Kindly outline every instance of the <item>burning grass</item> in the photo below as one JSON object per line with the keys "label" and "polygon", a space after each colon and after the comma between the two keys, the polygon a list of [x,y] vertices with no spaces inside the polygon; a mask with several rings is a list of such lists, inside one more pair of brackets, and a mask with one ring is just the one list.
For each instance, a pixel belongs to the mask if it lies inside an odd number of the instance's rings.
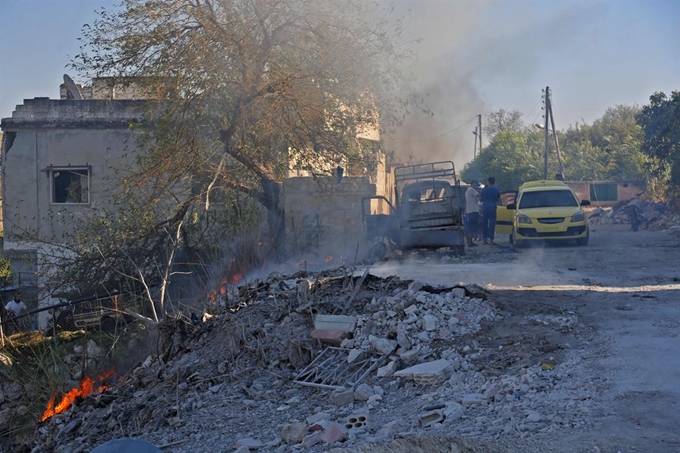
{"label": "burning grass", "polygon": [[48,402],[46,409],[39,421],[43,422],[53,416],[64,412],[72,405],[81,400],[94,393],[101,393],[109,386],[104,384],[115,375],[115,370],[110,370],[100,375],[95,379],[88,376],[82,379],[78,387],[72,389],[63,395],[58,404],[57,401],[57,395],[55,392]]}

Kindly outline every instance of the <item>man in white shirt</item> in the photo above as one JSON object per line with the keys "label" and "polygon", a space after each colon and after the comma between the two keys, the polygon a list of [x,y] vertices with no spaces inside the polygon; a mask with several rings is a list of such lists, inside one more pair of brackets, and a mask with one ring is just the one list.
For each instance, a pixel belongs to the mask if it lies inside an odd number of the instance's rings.
{"label": "man in white shirt", "polygon": [[477,233],[479,225],[479,194],[478,190],[480,186],[479,181],[472,181],[470,186],[465,193],[465,224],[467,244],[469,248],[477,245],[473,241],[473,239]]}
{"label": "man in white shirt", "polygon": [[12,300],[6,304],[5,309],[9,312],[11,312],[14,316],[18,316],[26,312],[27,308],[25,304],[21,300],[21,296],[19,292],[16,292],[14,296],[13,300]]}

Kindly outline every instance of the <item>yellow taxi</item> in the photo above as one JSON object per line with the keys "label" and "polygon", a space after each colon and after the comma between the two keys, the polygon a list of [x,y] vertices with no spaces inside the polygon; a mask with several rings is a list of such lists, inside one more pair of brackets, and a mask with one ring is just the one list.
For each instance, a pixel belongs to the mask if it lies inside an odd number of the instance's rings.
{"label": "yellow taxi", "polygon": [[[579,201],[573,190],[562,181],[551,180],[530,181],[522,185],[514,198],[515,202],[510,202],[505,206],[499,206],[497,210],[497,224],[496,233],[501,234],[510,234],[510,240],[518,247],[537,241],[575,241],[577,245],[587,246],[589,239],[589,228],[586,215],[581,207],[591,205],[588,200]],[[503,200],[514,201],[504,194]]]}

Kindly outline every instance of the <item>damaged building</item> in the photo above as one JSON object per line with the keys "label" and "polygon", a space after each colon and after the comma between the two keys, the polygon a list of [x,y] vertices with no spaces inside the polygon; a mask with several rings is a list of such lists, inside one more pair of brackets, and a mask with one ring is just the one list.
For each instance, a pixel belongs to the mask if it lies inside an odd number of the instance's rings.
{"label": "damaged building", "polygon": [[[115,174],[137,147],[137,133],[131,125],[142,121],[146,103],[133,83],[118,86],[109,79],[94,79],[89,87],[77,86],[67,76],[61,88],[61,99],[37,98],[24,100],[23,104],[17,106],[11,117],[2,119],[2,173],[4,244],[4,256],[11,259],[14,271],[24,276],[24,299],[30,309],[55,303],[47,295],[38,301],[36,275],[40,275],[38,255],[45,246],[35,239],[44,238],[58,239],[68,229],[78,227],[67,220],[84,217],[93,206],[107,207],[109,184],[115,184]],[[323,176],[311,171],[292,171],[284,183],[284,196],[282,200],[286,214],[286,245],[290,253],[313,258],[353,253],[358,247],[364,252],[368,243],[362,224],[361,198],[378,195],[390,196],[390,173],[383,156],[372,169],[342,168],[342,175],[333,170],[334,176]],[[379,141],[378,131],[368,130],[356,138],[377,145]],[[374,200],[370,207],[374,212],[386,209]],[[321,174],[330,174],[321,168]]]}

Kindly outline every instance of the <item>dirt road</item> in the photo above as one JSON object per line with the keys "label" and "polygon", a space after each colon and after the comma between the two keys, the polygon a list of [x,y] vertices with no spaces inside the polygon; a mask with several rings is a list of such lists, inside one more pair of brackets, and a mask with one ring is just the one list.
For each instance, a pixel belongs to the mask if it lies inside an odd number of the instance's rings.
{"label": "dirt road", "polygon": [[[550,435],[551,451],[578,451],[680,453],[680,314],[680,239],[662,232],[642,231],[634,233],[624,226],[596,226],[592,231],[591,242],[587,247],[557,246],[523,249],[514,260],[487,263],[445,264],[425,259],[383,264],[372,269],[377,276],[393,275],[420,280],[435,285],[449,285],[456,282],[481,283],[494,290],[494,297],[505,305],[512,317],[523,317],[545,306],[578,315],[584,327],[583,334],[577,338],[556,338],[555,341],[571,341],[566,356],[583,358],[584,366],[573,372],[582,374],[583,382],[602,382],[601,390],[595,397],[603,410],[593,415],[592,425],[582,429],[565,429]],[[509,242],[501,240],[498,248],[482,245],[470,253],[489,257],[507,255]],[[504,327],[508,335],[518,333],[507,331],[522,328],[520,324],[510,322]],[[498,339],[504,335],[502,326],[491,333]]]}

